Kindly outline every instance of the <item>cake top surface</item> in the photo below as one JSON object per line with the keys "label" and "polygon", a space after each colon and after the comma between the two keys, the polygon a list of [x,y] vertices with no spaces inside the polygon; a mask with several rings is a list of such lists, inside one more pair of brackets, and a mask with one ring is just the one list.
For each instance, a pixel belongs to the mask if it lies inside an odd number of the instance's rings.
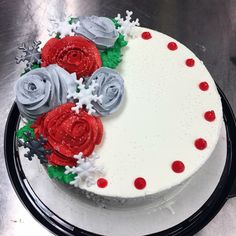
{"label": "cake top surface", "polygon": [[[186,47],[174,39],[157,31],[140,27],[137,38],[130,40],[128,45],[124,52],[123,60],[118,69],[124,78],[126,91],[124,101],[118,114],[114,114],[112,118],[108,117],[102,118],[105,129],[105,136],[102,144],[97,150],[101,157],[97,162],[105,167],[108,184],[106,188],[99,188],[96,184],[86,189],[101,195],[105,195],[117,197],[137,197],[160,192],[179,184],[191,176],[203,165],[210,156],[218,140],[222,121],[222,112],[221,101],[215,83],[203,63]],[[194,65],[188,66],[187,62],[194,60]],[[143,39],[145,35],[149,35],[147,39]],[[206,91],[204,85],[208,85]]]}

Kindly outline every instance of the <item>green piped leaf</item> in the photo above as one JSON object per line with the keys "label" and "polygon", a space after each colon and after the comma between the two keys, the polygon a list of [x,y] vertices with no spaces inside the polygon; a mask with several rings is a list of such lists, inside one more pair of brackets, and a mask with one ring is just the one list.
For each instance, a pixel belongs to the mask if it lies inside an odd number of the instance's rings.
{"label": "green piped leaf", "polygon": [[70,24],[75,23],[74,20],[76,19],[74,17],[70,17],[68,23]]}
{"label": "green piped leaf", "polygon": [[122,56],[121,49],[122,48],[126,46],[127,46],[128,42],[124,39],[124,35],[120,33],[119,32],[119,36],[114,45],[112,48],[109,48],[104,51],[100,52],[101,60],[102,60],[102,64],[104,67],[108,67],[114,69],[117,67],[122,60]]}
{"label": "green piped leaf", "polygon": [[121,27],[121,26],[115,18],[112,19],[112,20],[116,28],[117,29]]}
{"label": "green piped leaf", "polygon": [[32,137],[34,138],[35,137],[34,130],[34,129],[30,127],[33,123],[33,121],[29,121],[27,124],[18,130],[17,129],[16,135],[19,139],[23,139],[26,143],[28,140],[28,139],[26,135],[25,134],[26,132],[30,132]]}
{"label": "green piped leaf", "polygon": [[57,39],[61,39],[60,34],[61,33],[57,33],[55,37]]}
{"label": "green piped leaf", "polygon": [[57,179],[59,181],[63,183],[68,184],[72,181],[73,181],[76,176],[76,174],[72,174],[72,173],[67,174],[63,173],[65,172],[65,167],[61,166],[54,166],[50,165],[52,166],[48,166],[48,174],[50,178]]}
{"label": "green piped leaf", "polygon": [[34,64],[31,66],[31,70],[32,69],[40,68],[42,66],[39,64]]}
{"label": "green piped leaf", "polygon": [[[38,68],[42,67],[41,66],[41,64],[33,63],[31,67],[31,70],[35,69]],[[25,74],[30,71],[30,70],[28,70],[24,69],[26,70],[22,73],[21,73],[20,77],[21,76]]]}

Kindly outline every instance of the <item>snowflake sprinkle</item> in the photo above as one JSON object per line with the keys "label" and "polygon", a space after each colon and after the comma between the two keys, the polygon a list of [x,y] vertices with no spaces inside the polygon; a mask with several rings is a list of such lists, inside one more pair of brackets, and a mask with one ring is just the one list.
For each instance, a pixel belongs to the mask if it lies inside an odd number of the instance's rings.
{"label": "snowflake sprinkle", "polygon": [[95,165],[95,160],[99,158],[99,157],[94,151],[91,156],[87,157],[84,157],[82,152],[81,152],[77,155],[73,155],[75,156],[73,157],[77,159],[77,165],[76,167],[72,167],[66,166],[65,169],[66,169],[65,174],[70,174],[68,173],[77,174],[73,181],[70,182],[70,184],[76,186],[74,187],[79,187],[84,184],[85,184],[89,187],[95,184],[96,182],[96,178],[101,177],[99,176],[104,175],[103,168],[103,167]]}
{"label": "snowflake sprinkle", "polygon": [[52,24],[51,28],[48,29],[49,35],[50,36],[57,36],[55,35],[59,34],[61,38],[67,36],[69,36],[74,35],[73,31],[76,27],[76,26],[73,22],[69,23],[69,17],[67,17],[63,20],[65,21],[61,21],[55,18],[51,18],[50,20],[52,23]]}
{"label": "snowflake sprinkle", "polygon": [[23,42],[22,46],[18,47],[18,49],[23,51],[26,54],[15,58],[16,59],[16,63],[19,64],[21,62],[27,61],[26,68],[25,70],[28,71],[32,69],[30,68],[34,65],[32,64],[40,64],[41,62],[41,54],[39,50],[39,46],[41,43],[41,41],[33,41],[33,45],[32,46],[27,48]]}
{"label": "snowflake sprinkle", "polygon": [[78,85],[79,92],[74,91],[73,93],[69,93],[67,97],[68,99],[71,98],[72,98],[79,101],[76,104],[76,106],[71,108],[73,110],[77,113],[79,113],[79,109],[85,106],[87,110],[89,115],[90,115],[93,113],[95,113],[95,109],[93,107],[92,101],[97,102],[97,101],[102,102],[102,95],[98,96],[93,94],[93,93],[98,85],[98,82],[94,80],[92,82],[90,86],[89,87],[85,87],[85,84],[83,84],[83,78],[79,79],[81,80],[75,80]]}
{"label": "snowflake sprinkle", "polygon": [[32,158],[35,154],[37,156],[40,161],[41,164],[47,163],[46,155],[47,155],[51,154],[51,150],[48,150],[44,148],[44,145],[47,141],[48,140],[41,135],[40,136],[38,139],[34,139],[31,133],[29,132],[25,132],[25,136],[26,136],[28,140],[27,142],[23,142],[23,141],[18,139],[18,145],[19,147],[23,146],[24,148],[28,148],[29,150],[24,156],[30,160],[32,160]]}
{"label": "snowflake sprinkle", "polygon": [[126,18],[121,18],[121,16],[119,13],[116,18],[115,18],[121,26],[117,29],[120,33],[125,35],[127,39],[128,35],[130,37],[134,37],[135,35],[135,30],[134,32],[135,26],[140,26],[139,20],[138,17],[135,21],[131,21],[131,15],[134,13],[131,11],[126,10]]}

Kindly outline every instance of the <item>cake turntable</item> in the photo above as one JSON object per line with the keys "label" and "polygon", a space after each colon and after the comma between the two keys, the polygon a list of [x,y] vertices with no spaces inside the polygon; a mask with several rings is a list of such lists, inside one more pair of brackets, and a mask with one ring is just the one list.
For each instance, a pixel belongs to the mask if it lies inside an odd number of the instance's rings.
{"label": "cake turntable", "polygon": [[183,190],[171,199],[166,199],[166,203],[162,205],[155,204],[135,209],[114,209],[110,210],[97,207],[82,201],[69,191],[65,191],[52,181],[46,174],[40,165],[36,162],[29,164],[25,161],[20,159],[16,147],[15,132],[17,128],[19,120],[19,113],[16,104],[13,105],[8,118],[5,131],[5,161],[12,184],[19,198],[25,206],[36,219],[53,233],[60,235],[143,235],[151,234],[160,235],[185,235],[194,234],[202,228],[217,214],[229,197],[236,195],[236,186],[233,185],[236,174],[235,170],[236,166],[236,159],[232,157],[236,154],[236,122],[233,113],[227,100],[222,91],[218,88],[220,94],[222,99],[225,126],[223,127],[219,141],[215,150],[211,157],[203,168],[197,173]]}

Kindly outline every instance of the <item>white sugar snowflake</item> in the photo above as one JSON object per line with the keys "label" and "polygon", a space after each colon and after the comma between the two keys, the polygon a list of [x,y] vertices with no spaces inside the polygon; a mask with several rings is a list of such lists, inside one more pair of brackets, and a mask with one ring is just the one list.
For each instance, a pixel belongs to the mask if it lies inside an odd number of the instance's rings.
{"label": "white sugar snowflake", "polygon": [[48,31],[50,36],[54,36],[58,34],[60,34],[60,36],[61,38],[66,36],[70,36],[74,35],[74,34],[73,30],[77,27],[76,26],[72,21],[72,24],[69,23],[69,21],[71,17],[64,17],[66,18],[62,21],[59,20],[54,17],[49,20],[53,23],[52,24],[50,28],[48,28]]}
{"label": "white sugar snowflake", "polygon": [[80,187],[84,184],[85,184],[89,187],[95,184],[96,183],[95,179],[103,175],[104,175],[103,168],[103,167],[95,165],[95,162],[99,157],[94,151],[91,156],[87,157],[84,157],[82,152],[77,155],[73,155],[75,156],[73,157],[77,159],[77,165],[76,167],[72,167],[66,166],[65,169],[66,169],[65,174],[69,174],[70,173],[78,175],[74,178],[74,180],[70,182],[70,184],[75,186],[76,187]]}
{"label": "white sugar snowflake", "polygon": [[26,67],[25,69],[26,71],[30,70],[34,63],[36,64],[40,64],[41,62],[41,55],[40,51],[39,46],[41,43],[41,41],[33,41],[33,42],[32,46],[26,47],[26,46],[23,42],[22,46],[19,46],[18,49],[22,51],[24,54],[25,55],[18,56],[14,59],[16,59],[16,63],[19,64],[21,62],[27,61]]}
{"label": "white sugar snowflake", "polygon": [[95,113],[95,109],[93,107],[92,101],[97,102],[97,101],[102,102],[102,95],[98,96],[93,94],[95,90],[95,89],[98,85],[98,81],[97,83],[94,79],[92,82],[90,86],[86,88],[85,85],[84,83],[83,85],[83,78],[80,78],[80,80],[76,80],[76,82],[78,85],[79,92],[75,91],[74,92],[70,92],[67,97],[68,99],[73,98],[74,100],[78,100],[78,102],[76,102],[76,106],[71,108],[71,109],[77,113],[79,113],[80,108],[84,107],[85,105],[88,112],[89,116],[90,115],[93,113]]}
{"label": "white sugar snowflake", "polygon": [[74,27],[75,29],[80,27],[81,25],[79,19],[80,18],[76,18],[76,22],[74,23]]}
{"label": "white sugar snowflake", "polygon": [[131,17],[133,13],[134,12],[130,11],[126,10],[126,18],[121,18],[121,16],[119,13],[116,18],[115,18],[121,26],[117,29],[118,31],[119,32],[125,35],[126,39],[127,39],[128,35],[130,37],[134,37],[135,35],[135,26],[140,26],[139,20],[138,17],[135,21],[131,21]]}

